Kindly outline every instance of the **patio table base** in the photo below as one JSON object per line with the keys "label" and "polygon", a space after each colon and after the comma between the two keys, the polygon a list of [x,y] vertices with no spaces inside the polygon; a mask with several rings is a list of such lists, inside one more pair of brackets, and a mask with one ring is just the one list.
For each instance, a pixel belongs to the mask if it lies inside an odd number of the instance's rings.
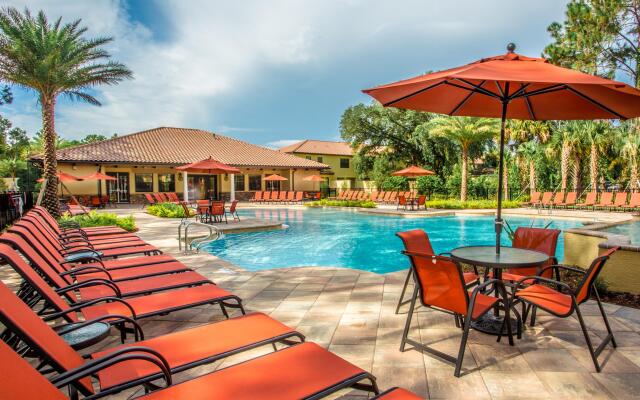
{"label": "patio table base", "polygon": [[[481,317],[477,320],[471,323],[471,327],[476,330],[484,333],[494,335],[498,335],[502,326],[504,316],[496,316],[490,312]],[[516,332],[517,328],[517,322],[515,318],[510,318],[512,330],[512,332]],[[502,334],[507,335],[506,325]]]}

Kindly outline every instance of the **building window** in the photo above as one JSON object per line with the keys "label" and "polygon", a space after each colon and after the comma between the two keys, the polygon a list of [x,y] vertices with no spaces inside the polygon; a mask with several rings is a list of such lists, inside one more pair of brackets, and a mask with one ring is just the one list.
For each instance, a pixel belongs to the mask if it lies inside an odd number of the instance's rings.
{"label": "building window", "polygon": [[162,192],[175,192],[175,175],[173,174],[159,174],[158,177],[158,183],[159,191]]}
{"label": "building window", "polygon": [[245,191],[245,175],[239,174],[235,175],[234,188],[235,191]]}
{"label": "building window", "polygon": [[304,157],[308,160],[311,160],[313,158],[309,155],[308,155]]}
{"label": "building window", "polygon": [[149,173],[140,173],[135,175],[135,188],[136,192],[153,192],[153,174]]}
{"label": "building window", "polygon": [[323,158],[322,156],[318,156],[317,158],[317,162],[322,163],[323,163]]}
{"label": "building window", "polygon": [[249,178],[249,190],[252,191],[258,191],[262,190],[262,176],[260,175],[250,175]]}
{"label": "building window", "polygon": [[340,161],[340,168],[349,168],[349,159],[347,158],[341,158]]}

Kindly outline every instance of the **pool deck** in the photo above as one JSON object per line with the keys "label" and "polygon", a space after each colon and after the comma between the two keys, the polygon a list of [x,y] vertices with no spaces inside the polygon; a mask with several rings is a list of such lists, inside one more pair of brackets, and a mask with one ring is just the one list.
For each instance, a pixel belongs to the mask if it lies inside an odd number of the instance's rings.
{"label": "pool deck", "polygon": [[[163,219],[149,215],[138,209],[120,208],[106,210],[124,215],[134,214],[139,228],[138,235],[242,298],[247,310],[265,312],[306,335],[307,340],[316,342],[375,375],[381,388],[404,386],[429,399],[576,399],[580,398],[621,399],[637,398],[640,391],[640,310],[609,304],[605,304],[618,344],[617,350],[607,348],[600,357],[603,373],[595,373],[576,318],[560,319],[539,312],[537,327],[526,328],[522,339],[511,348],[506,342],[496,343],[495,338],[472,330],[470,335],[461,378],[454,378],[452,365],[410,347],[403,353],[398,349],[407,311],[406,305],[397,316],[394,312],[406,271],[381,275],[366,271],[338,268],[306,267],[268,270],[255,272],[247,271],[205,252],[186,254],[179,252],[176,237],[179,219]],[[449,315],[420,307],[409,336],[442,351],[455,355],[458,349],[461,335]],[[148,338],[225,319],[216,306],[203,306],[143,320],[141,324]],[[203,366],[175,375],[178,382],[272,351],[267,347],[240,354],[207,366]],[[604,328],[595,303],[591,301],[581,307],[596,343],[604,336]],[[84,351],[88,353],[117,345],[120,337],[114,333],[107,340]],[[366,399],[362,392],[344,391],[332,398]],[[142,394],[142,389],[133,389],[107,398],[123,399]],[[3,269],[0,279],[16,285],[19,281],[16,274]],[[619,213],[609,216],[599,214],[597,218],[620,219]],[[572,212],[572,217],[581,217]]]}
{"label": "pool deck", "polygon": [[[308,340],[316,342],[375,375],[381,387],[403,386],[432,399],[575,399],[579,398],[624,399],[636,398],[640,392],[640,310],[607,304],[606,308],[618,342],[618,350],[606,349],[600,357],[604,364],[603,373],[595,373],[576,319],[559,319],[539,312],[537,327],[525,329],[523,338],[512,348],[506,342],[496,343],[495,337],[471,331],[461,378],[454,378],[451,365],[412,348],[403,353],[398,350],[407,310],[406,305],[398,316],[394,313],[405,271],[381,275],[365,271],[336,268],[306,267],[249,272],[204,252],[187,255],[179,253],[175,236],[166,232],[177,232],[178,220],[161,219],[136,210],[116,210],[122,214],[134,213],[139,227],[139,236],[243,298],[248,311],[263,311],[305,334]],[[461,335],[449,315],[421,308],[411,330],[410,336],[449,354],[456,354]],[[224,319],[217,307],[206,306],[145,320],[142,324],[148,338]],[[270,351],[267,347],[177,375],[179,381]],[[603,335],[604,328],[594,302],[589,302],[581,307],[597,342]],[[366,399],[360,392],[341,392],[343,399]],[[114,334],[108,342],[92,347],[94,351],[118,343],[118,337]],[[133,394],[131,390],[112,398],[125,398]]]}

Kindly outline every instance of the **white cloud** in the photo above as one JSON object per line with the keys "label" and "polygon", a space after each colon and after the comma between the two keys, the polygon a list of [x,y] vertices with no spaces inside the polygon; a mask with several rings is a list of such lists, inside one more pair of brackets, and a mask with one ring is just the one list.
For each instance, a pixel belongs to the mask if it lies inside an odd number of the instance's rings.
{"label": "white cloud", "polygon": [[[170,0],[147,3],[147,7],[157,7],[166,20],[167,39],[157,40],[150,29],[133,20],[126,5],[117,0],[68,1],[58,0],[9,0],[10,4],[20,8],[27,5],[32,11],[42,9],[53,19],[61,15],[67,22],[80,17],[89,29],[89,35],[109,35],[115,39],[109,50],[115,59],[124,63],[134,72],[134,79],[112,87],[97,87],[97,96],[103,103],[102,107],[63,103],[57,109],[57,131],[67,137],[75,137],[90,133],[127,133],[157,126],[179,126],[210,129],[227,124],[220,109],[227,105],[229,98],[238,93],[268,99],[266,93],[252,93],[253,87],[260,87],[274,69],[292,70],[308,74],[306,85],[313,86],[315,75],[323,73],[339,74],[349,61],[367,49],[371,65],[388,62],[402,64],[403,60],[389,60],[386,54],[374,51],[378,47],[404,46],[407,38],[415,38],[425,46],[414,51],[431,53],[435,63],[443,63],[442,58],[449,55],[448,44],[454,41],[469,50],[498,32],[500,36],[526,24],[527,19],[544,14],[545,9],[563,9],[556,0],[543,0],[530,4],[507,1],[487,1],[427,2],[416,0],[385,2],[327,0],[323,1],[276,0],[270,1],[192,1]],[[40,117],[34,98],[22,98],[7,112],[15,122],[33,132],[40,127]],[[302,96],[296,98],[296,88],[292,88],[292,101],[311,101]],[[260,126],[258,121],[246,121],[242,126]],[[514,38],[500,38],[500,46]],[[421,65],[414,65],[415,72],[424,72]],[[389,74],[389,80],[400,77]],[[503,49],[496,46],[496,53]]]}
{"label": "white cloud", "polygon": [[305,139],[284,139],[282,140],[278,140],[269,142],[264,145],[266,147],[273,149],[277,149],[297,143]]}

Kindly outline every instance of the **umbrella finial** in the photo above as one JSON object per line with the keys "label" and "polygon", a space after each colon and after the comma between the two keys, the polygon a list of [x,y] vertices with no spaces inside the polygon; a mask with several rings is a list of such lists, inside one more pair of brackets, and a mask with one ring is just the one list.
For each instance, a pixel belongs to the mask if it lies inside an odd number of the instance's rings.
{"label": "umbrella finial", "polygon": [[509,44],[508,42],[507,49],[508,53],[514,53],[514,52],[516,49],[516,44],[512,42],[510,42]]}

